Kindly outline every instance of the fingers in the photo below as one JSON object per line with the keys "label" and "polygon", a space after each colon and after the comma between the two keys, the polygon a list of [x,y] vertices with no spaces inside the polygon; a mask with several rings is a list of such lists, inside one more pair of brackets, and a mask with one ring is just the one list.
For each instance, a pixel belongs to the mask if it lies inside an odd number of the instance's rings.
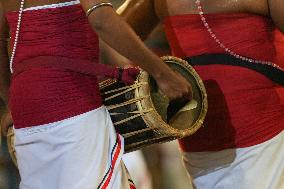
{"label": "fingers", "polygon": [[177,73],[176,73],[180,79],[181,81],[179,82],[183,83],[181,85],[184,85],[184,88],[181,86],[181,92],[182,98],[189,100],[193,99],[192,98],[192,87],[191,85],[186,78],[184,78],[181,74]]}
{"label": "fingers", "polygon": [[192,98],[192,93],[191,84],[181,75],[177,73],[173,72],[174,73],[167,77],[166,77],[161,80],[157,81],[160,89],[171,101],[177,99],[182,99],[191,100]]}
{"label": "fingers", "polygon": [[185,90],[179,90],[173,93],[168,94],[168,95],[166,94],[171,101],[183,99],[186,100],[190,100],[192,99],[192,95],[191,90],[187,89],[183,89]]}

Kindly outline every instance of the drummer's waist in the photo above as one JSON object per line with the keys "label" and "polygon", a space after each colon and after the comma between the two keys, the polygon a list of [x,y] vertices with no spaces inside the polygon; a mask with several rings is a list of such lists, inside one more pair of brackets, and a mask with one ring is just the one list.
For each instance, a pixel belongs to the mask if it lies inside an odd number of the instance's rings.
{"label": "drummer's waist", "polygon": [[96,63],[99,63],[95,60],[93,61],[89,59],[86,59],[78,57],[74,58],[63,56],[33,56],[35,57],[31,57],[15,61],[15,62],[12,66],[13,71],[13,75],[11,76],[15,77],[20,74],[27,71],[35,69],[39,69],[45,70],[49,69],[52,70],[56,70],[66,72],[75,72],[79,73],[85,71],[83,70],[88,70],[88,67],[92,66]]}
{"label": "drummer's waist", "polygon": [[[39,125],[57,121],[80,114],[101,106],[102,102],[100,95],[99,90],[97,85],[87,81],[88,80],[73,80],[73,82],[64,83],[66,82],[55,82],[52,86],[49,82],[31,82],[28,84],[21,83],[17,81],[12,84],[10,90],[10,96],[9,103],[16,129],[17,128],[27,127],[35,125]],[[85,85],[79,84],[80,81]]]}

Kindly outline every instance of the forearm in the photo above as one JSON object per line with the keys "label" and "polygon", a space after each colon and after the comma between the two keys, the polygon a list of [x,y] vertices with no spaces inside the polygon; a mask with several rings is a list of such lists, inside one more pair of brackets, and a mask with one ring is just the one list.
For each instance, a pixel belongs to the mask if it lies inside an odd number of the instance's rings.
{"label": "forearm", "polygon": [[[115,11],[124,19],[140,38],[144,41],[152,31],[157,25],[158,19],[155,13],[153,0],[127,0]],[[100,39],[101,61],[107,64],[118,65],[121,67],[126,67],[131,65],[132,63],[131,61],[120,54]]]}
{"label": "forearm", "polygon": [[[160,72],[163,67],[161,64],[161,60],[155,55],[147,48],[145,47],[143,43],[140,39],[128,26],[124,21],[118,17],[115,17],[111,20],[106,18],[106,22],[113,22],[113,23],[97,30],[96,30],[104,41],[117,51],[142,68],[152,75],[156,75]],[[114,31],[121,31],[116,33],[114,36]],[[157,65],[153,65],[154,62]]]}
{"label": "forearm", "polygon": [[132,63],[128,59],[121,55],[116,51],[104,42],[105,41],[100,40],[100,62],[104,64],[107,64],[122,67],[122,68],[125,67],[129,66]]}
{"label": "forearm", "polygon": [[[89,21],[91,25],[96,31],[100,38],[117,51],[121,54],[126,57],[134,63],[142,68],[155,77],[159,77],[159,75],[166,72],[170,70],[159,58],[146,47],[140,39],[134,32],[126,23],[123,19],[118,16],[113,10],[108,7],[103,7],[94,11],[89,17]],[[89,8],[91,6],[86,6],[85,9]]]}
{"label": "forearm", "polygon": [[159,23],[159,19],[156,13],[154,4],[154,0],[126,0],[118,9],[117,11],[119,15],[121,15],[124,19],[131,27],[141,38],[143,40],[145,40],[148,36]]}

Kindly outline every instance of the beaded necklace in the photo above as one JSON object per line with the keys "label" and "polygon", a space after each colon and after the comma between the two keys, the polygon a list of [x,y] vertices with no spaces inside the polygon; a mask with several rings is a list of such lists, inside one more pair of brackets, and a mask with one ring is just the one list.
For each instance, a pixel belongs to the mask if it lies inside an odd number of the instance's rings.
{"label": "beaded necklace", "polygon": [[284,71],[284,68],[282,68],[279,66],[271,62],[267,61],[257,60],[245,57],[236,53],[222,43],[211,28],[205,18],[203,9],[202,4],[200,0],[196,0],[195,3],[198,9],[199,14],[202,22],[205,28],[206,28],[210,35],[221,48],[225,50],[224,51],[233,56],[236,58],[252,63],[267,65],[271,66],[282,71]]}
{"label": "beaded necklace", "polygon": [[16,51],[17,46],[19,38],[20,30],[21,23],[23,11],[24,9],[24,2],[26,1],[22,0],[21,0],[19,12],[17,25],[16,28],[15,37],[13,46],[11,55],[10,60],[10,70],[12,74],[13,72],[13,62],[15,57]]}

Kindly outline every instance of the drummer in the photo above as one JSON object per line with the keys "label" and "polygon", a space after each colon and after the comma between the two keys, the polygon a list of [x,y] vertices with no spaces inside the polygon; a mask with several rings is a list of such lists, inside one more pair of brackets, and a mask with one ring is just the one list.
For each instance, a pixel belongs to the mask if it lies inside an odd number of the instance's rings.
{"label": "drummer", "polygon": [[[284,116],[284,70],[283,51],[279,44],[275,45],[274,40],[279,41],[278,36],[283,36],[284,30],[284,18],[283,14],[284,6],[282,0],[261,0],[257,1],[235,0],[222,0],[218,1],[202,0],[127,0],[120,10],[124,9],[121,13],[139,35],[144,39],[160,23],[162,24],[173,55],[189,60],[203,80],[208,93],[208,111],[204,126],[192,136],[179,141],[185,165],[193,180],[196,188],[212,189],[216,188],[245,189],[257,189],[284,188],[284,158]],[[279,34],[274,36],[274,30]],[[268,157],[267,154],[274,154]]]}
{"label": "drummer", "polygon": [[[21,177],[20,189],[67,189],[111,188],[118,189],[135,188],[132,182],[129,182],[127,172],[121,160],[123,152],[123,138],[116,134],[108,112],[102,103],[98,88],[96,77],[56,68],[56,63],[77,63],[79,68],[81,62],[88,62],[101,69],[101,72],[123,80],[129,79],[138,72],[131,69],[122,70],[118,69],[106,69],[99,65],[99,55],[98,36],[109,45],[151,74],[156,80],[160,89],[171,99],[190,96],[190,84],[181,76],[174,72],[146,47],[127,24],[116,13],[113,9],[111,3],[105,0],[79,0],[65,2],[60,0],[24,1],[9,0],[0,2],[0,78],[1,98],[6,102],[6,114],[0,123],[5,134],[7,127],[13,120],[15,131],[15,147],[17,154],[18,166]],[[10,60],[8,56],[7,43],[9,31],[11,35],[12,52]],[[21,73],[13,76],[10,84],[10,76],[9,69],[13,74],[18,72],[19,64],[23,69]],[[45,67],[38,66],[38,62],[44,63]]]}

